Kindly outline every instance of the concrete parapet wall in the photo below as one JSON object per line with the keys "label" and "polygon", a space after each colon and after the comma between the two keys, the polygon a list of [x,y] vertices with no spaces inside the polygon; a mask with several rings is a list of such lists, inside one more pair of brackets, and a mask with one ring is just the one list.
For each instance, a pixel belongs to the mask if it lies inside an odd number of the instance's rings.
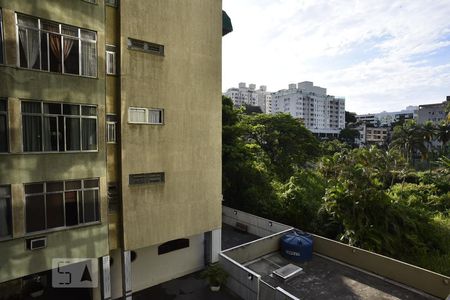
{"label": "concrete parapet wall", "polygon": [[292,228],[292,227],[284,224],[273,221],[257,216],[238,210],[228,207],[222,205],[222,222],[228,225],[235,227],[237,222],[244,224],[248,226],[248,232],[255,235],[262,237],[268,236],[273,234],[279,232]]}
{"label": "concrete parapet wall", "polygon": [[219,259],[220,263],[229,275],[226,285],[227,287],[243,299],[246,300],[255,300],[259,299],[258,296],[259,287],[260,275],[245,267],[241,265],[232,259],[223,254],[220,254]]}
{"label": "concrete parapet wall", "polygon": [[367,271],[414,289],[419,290],[440,298],[446,298],[450,292],[450,278],[446,276],[400,261],[359,248],[350,246],[336,241],[319,236],[313,234],[314,240],[314,252],[321,254],[348,264],[364,271]]}

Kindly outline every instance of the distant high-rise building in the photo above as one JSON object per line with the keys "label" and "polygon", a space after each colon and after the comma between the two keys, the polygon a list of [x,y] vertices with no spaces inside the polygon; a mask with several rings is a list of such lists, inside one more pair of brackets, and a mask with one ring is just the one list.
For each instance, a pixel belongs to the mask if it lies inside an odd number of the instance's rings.
{"label": "distant high-rise building", "polygon": [[241,106],[246,105],[259,106],[263,112],[267,111],[266,107],[266,103],[271,101],[271,93],[267,91],[267,87],[263,85],[256,91],[256,84],[251,84],[247,87],[245,82],[240,82],[237,88],[231,88],[226,91],[224,95],[230,98],[233,102],[235,106]]}
{"label": "distant high-rise building", "polygon": [[289,114],[295,118],[302,119],[306,127],[314,133],[321,137],[332,136],[337,136],[342,129],[345,128],[345,99],[327,95],[325,88],[314,86],[312,82],[306,81],[297,84],[290,84],[288,89],[281,90],[272,94],[271,107],[270,113],[274,114],[280,112]]}

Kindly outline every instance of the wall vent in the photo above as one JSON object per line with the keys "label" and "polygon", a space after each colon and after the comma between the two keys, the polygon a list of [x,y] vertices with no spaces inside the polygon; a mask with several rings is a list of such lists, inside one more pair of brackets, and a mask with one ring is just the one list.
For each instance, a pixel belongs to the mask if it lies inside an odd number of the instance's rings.
{"label": "wall vent", "polygon": [[45,237],[40,237],[36,238],[28,239],[26,241],[26,248],[29,250],[35,250],[42,249],[47,247],[47,238]]}
{"label": "wall vent", "polygon": [[151,173],[135,174],[130,174],[129,177],[129,185],[136,185],[147,184],[160,183],[165,182],[165,173],[163,172],[159,172],[155,173]]}
{"label": "wall vent", "polygon": [[145,52],[159,55],[164,56],[164,46],[159,44],[143,41],[131,38],[128,38],[128,48],[132,50],[136,50]]}

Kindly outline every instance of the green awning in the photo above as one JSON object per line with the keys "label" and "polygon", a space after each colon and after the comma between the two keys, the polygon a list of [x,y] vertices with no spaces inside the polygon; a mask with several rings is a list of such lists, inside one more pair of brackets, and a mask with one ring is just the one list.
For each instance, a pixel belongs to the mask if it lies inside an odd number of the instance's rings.
{"label": "green awning", "polygon": [[233,31],[233,28],[232,23],[230,18],[225,11],[222,11],[222,26],[223,24],[222,30],[222,34],[223,36]]}

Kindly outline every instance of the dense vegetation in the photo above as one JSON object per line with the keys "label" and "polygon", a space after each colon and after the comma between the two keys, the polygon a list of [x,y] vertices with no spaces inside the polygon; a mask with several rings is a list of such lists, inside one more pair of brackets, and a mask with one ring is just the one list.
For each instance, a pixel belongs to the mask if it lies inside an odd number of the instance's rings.
{"label": "dense vegetation", "polygon": [[[320,142],[297,120],[286,114],[267,115],[263,114],[246,114],[244,110],[235,109],[230,99],[223,99],[223,192],[226,205],[279,221],[301,229],[396,258],[450,276],[450,161],[445,143],[437,149],[433,148],[431,140],[439,137],[439,130],[428,134],[425,129],[412,123],[406,123],[395,129],[392,141],[387,150],[378,147],[354,148],[339,141]],[[433,167],[422,171],[417,171],[415,160],[423,160]],[[447,136],[450,131],[447,123]]]}

